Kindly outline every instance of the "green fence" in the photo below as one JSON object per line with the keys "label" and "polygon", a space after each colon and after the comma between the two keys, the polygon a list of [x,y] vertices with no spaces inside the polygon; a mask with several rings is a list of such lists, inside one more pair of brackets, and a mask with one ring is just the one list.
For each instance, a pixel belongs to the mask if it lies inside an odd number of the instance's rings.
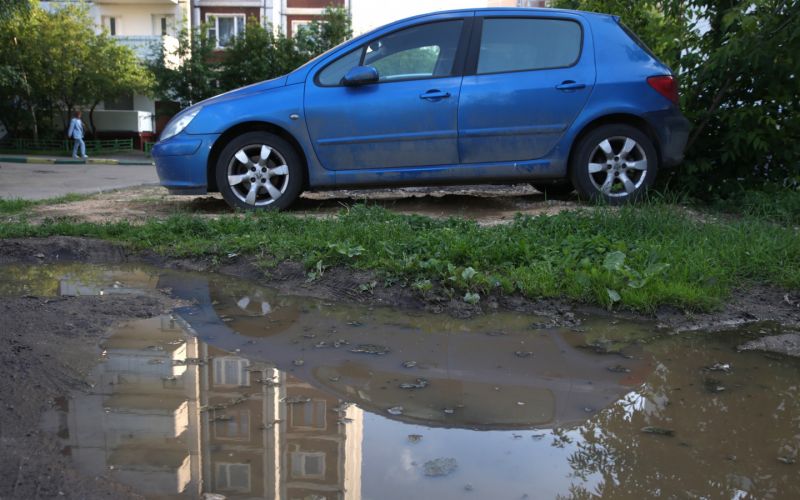
{"label": "green fence", "polygon": [[[44,140],[22,139],[12,139],[6,141],[0,142],[0,152],[27,153],[71,153],[73,146],[73,140]],[[95,140],[85,140],[87,152],[99,153],[128,152],[134,150],[134,143],[132,138],[127,139]]]}
{"label": "green fence", "polygon": [[155,142],[144,142],[143,147],[143,149],[144,153],[149,154],[150,154],[155,144]]}

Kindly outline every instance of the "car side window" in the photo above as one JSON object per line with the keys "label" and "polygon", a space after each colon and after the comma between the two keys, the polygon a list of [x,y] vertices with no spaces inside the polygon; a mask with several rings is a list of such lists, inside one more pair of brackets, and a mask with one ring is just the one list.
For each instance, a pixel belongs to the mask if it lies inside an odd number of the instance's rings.
{"label": "car side window", "polygon": [[388,81],[451,76],[453,72],[463,23],[463,19],[448,21],[443,21],[416,26],[395,32],[371,42],[331,63],[318,74],[317,82],[324,86],[340,85],[343,78],[350,69],[359,65],[376,67],[379,74],[379,81]]}
{"label": "car side window", "polygon": [[477,74],[484,74],[569,67],[576,63],[581,53],[582,31],[580,25],[573,21],[553,19],[513,18],[490,18],[484,20],[477,69]]}

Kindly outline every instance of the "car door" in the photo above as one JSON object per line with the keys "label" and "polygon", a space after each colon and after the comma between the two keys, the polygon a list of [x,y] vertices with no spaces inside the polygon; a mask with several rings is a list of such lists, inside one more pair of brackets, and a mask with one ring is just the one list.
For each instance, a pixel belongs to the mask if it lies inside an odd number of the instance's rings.
{"label": "car door", "polygon": [[[306,122],[314,149],[321,164],[329,170],[372,169],[457,164],[459,160],[457,127],[458,103],[463,65],[468,37],[464,32],[469,26],[468,19],[463,14],[439,16],[436,21],[408,27],[371,39],[354,50],[326,65],[306,81],[305,104]],[[342,80],[347,72],[356,66],[371,66],[378,70],[378,82],[354,86],[343,85]]]}
{"label": "car door", "polygon": [[469,59],[466,64],[459,105],[459,143],[461,163],[471,163],[531,160],[543,157],[553,148],[587,102],[595,80],[595,69],[588,25],[578,16],[567,14],[539,14],[527,16],[506,13],[488,14],[475,18]]}

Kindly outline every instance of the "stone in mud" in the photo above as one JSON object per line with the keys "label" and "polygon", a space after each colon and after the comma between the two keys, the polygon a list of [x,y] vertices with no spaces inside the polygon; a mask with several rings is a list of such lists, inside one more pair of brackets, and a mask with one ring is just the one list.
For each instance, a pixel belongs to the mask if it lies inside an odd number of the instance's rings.
{"label": "stone in mud", "polygon": [[710,378],[704,378],[704,386],[707,391],[713,393],[717,393],[725,391],[726,389],[722,382],[716,379]]}
{"label": "stone in mud", "polygon": [[425,462],[423,466],[424,475],[431,477],[439,477],[448,475],[454,472],[458,466],[457,461],[453,458],[439,458]]}
{"label": "stone in mud", "polygon": [[391,351],[388,347],[374,344],[358,344],[348,351],[355,353],[360,353],[374,355],[384,355]]}
{"label": "stone in mud", "polygon": [[418,434],[411,434],[407,436],[409,442],[413,443],[417,443],[421,441],[423,437],[422,435]]}
{"label": "stone in mud", "polygon": [[305,364],[304,360],[300,359],[296,359],[298,360],[293,360],[292,363],[295,366],[301,366]]}
{"label": "stone in mud", "polygon": [[715,363],[704,368],[705,371],[718,372],[730,373],[732,366],[728,363]]}
{"label": "stone in mud", "polygon": [[795,464],[796,460],[795,458],[786,456],[780,456],[776,459],[780,462],[787,465],[791,465]]}
{"label": "stone in mud", "polygon": [[654,426],[645,426],[640,429],[643,433],[659,435],[671,437],[675,436],[675,431],[670,429],[663,428]]}
{"label": "stone in mud", "polygon": [[779,335],[768,336],[748,342],[737,347],[738,351],[761,351],[780,354],[795,357],[800,357],[800,333],[787,333]]}
{"label": "stone in mud", "polygon": [[421,389],[427,387],[429,383],[427,379],[423,378],[417,378],[415,383],[403,383],[399,385],[400,390],[401,389],[411,390],[416,389]]}
{"label": "stone in mud", "polygon": [[392,415],[398,416],[403,414],[403,410],[404,411],[402,406],[395,406],[397,407],[392,407],[387,410],[388,413]]}
{"label": "stone in mud", "polygon": [[531,351],[515,351],[514,353],[516,357],[523,358],[528,358],[533,356],[533,352]]}
{"label": "stone in mud", "polygon": [[411,368],[416,367],[417,363],[416,361],[404,361],[401,365],[405,368]]}
{"label": "stone in mud", "polygon": [[615,365],[613,366],[607,367],[607,370],[611,372],[618,373],[630,373],[631,371],[630,369],[621,365]]}

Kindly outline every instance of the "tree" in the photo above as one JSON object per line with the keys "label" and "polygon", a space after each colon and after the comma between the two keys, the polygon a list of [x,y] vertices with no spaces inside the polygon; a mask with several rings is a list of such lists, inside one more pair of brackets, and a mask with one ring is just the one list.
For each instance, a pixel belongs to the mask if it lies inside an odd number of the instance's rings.
{"label": "tree", "polygon": [[329,6],[325,10],[321,18],[313,21],[309,24],[300,28],[294,39],[298,53],[306,60],[310,59],[325,52],[351,38],[352,34],[351,19],[348,11],[344,8]]}
{"label": "tree", "polygon": [[143,94],[150,94],[155,83],[152,75],[139,61],[132,49],[120,45],[104,31],[90,40],[88,46],[92,56],[80,74],[79,87],[82,91],[83,95],[79,97],[81,102],[90,106],[89,123],[93,134],[97,134],[94,122],[94,112],[98,104],[106,98],[124,95],[132,93]]}
{"label": "tree", "polygon": [[149,78],[131,50],[120,46],[108,35],[98,33],[85,5],[66,5],[48,12],[34,4],[29,8],[12,9],[2,22],[0,53],[0,104],[15,123],[11,125],[17,132],[24,128],[22,109],[27,116],[27,124],[35,139],[39,138],[41,126],[48,123],[42,120],[42,115],[51,120],[55,117],[63,131],[70,112],[78,105],[94,105],[104,97],[124,92],[146,91]]}
{"label": "tree", "polygon": [[232,89],[256,82],[271,79],[287,73],[294,69],[304,62],[295,49],[291,40],[280,33],[276,35],[269,29],[264,28],[253,18],[249,18],[245,31],[233,39],[225,52],[221,65],[220,84],[223,89]]}
{"label": "tree", "polygon": [[780,0],[557,0],[556,6],[618,14],[662,60],[673,68],[681,81],[683,111],[694,125],[687,149],[687,160],[677,173],[680,182],[698,194],[714,194],[715,188],[721,186],[724,191],[729,182],[744,178],[748,182],[779,182],[800,185],[800,48],[800,2]]}
{"label": "tree", "polygon": [[176,44],[162,44],[154,49],[153,55],[148,62],[148,66],[155,78],[155,91],[157,96],[165,100],[177,101],[183,108],[213,96],[219,93],[217,82],[219,75],[218,63],[214,61],[213,53],[215,48],[215,40],[209,36],[207,25],[191,30],[185,27],[180,31]]}

